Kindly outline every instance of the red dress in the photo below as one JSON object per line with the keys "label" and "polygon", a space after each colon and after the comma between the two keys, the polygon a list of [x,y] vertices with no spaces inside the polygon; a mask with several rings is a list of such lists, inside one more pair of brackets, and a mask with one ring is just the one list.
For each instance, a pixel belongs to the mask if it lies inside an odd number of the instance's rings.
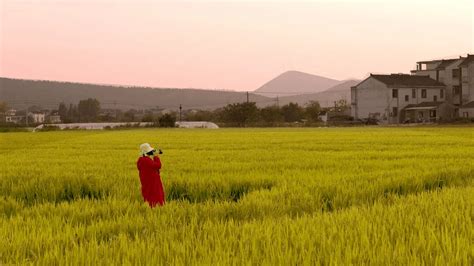
{"label": "red dress", "polygon": [[160,175],[161,162],[158,156],[156,156],[152,159],[147,156],[143,156],[138,159],[137,163],[137,167],[139,171],[139,175],[141,184],[141,190],[143,198],[153,209],[157,204],[162,205],[165,203],[165,196],[163,187]]}

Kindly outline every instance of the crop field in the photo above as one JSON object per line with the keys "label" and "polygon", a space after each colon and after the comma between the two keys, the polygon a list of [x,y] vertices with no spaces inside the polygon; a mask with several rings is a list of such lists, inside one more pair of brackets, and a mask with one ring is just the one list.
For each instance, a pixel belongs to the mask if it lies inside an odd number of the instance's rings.
{"label": "crop field", "polygon": [[[474,265],[474,127],[430,127],[424,128],[331,128],[309,129],[229,129],[207,130],[155,129],[108,131],[73,131],[0,134],[0,265],[31,263],[45,265],[74,264],[115,265],[119,264],[178,265],[345,265],[353,264],[394,265],[426,264],[431,265]],[[139,153],[139,143],[148,142],[163,149],[161,175],[165,187],[167,204],[163,207],[151,209],[142,201],[136,163]]]}

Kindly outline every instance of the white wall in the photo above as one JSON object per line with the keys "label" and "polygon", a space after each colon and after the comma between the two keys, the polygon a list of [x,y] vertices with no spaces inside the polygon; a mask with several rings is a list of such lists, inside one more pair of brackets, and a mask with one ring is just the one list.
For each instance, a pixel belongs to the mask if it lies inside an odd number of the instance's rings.
{"label": "white wall", "polygon": [[[388,123],[396,123],[401,122],[402,116],[401,116],[403,108],[410,104],[418,104],[424,102],[433,102],[436,95],[438,101],[444,101],[445,97],[441,98],[441,88],[414,88],[416,93],[415,98],[412,97],[412,88],[389,88],[383,83],[371,77],[370,77],[351,90],[351,97],[352,103],[357,103],[352,106],[352,116],[356,119],[365,119],[376,113],[380,114],[380,119]],[[392,89],[398,89],[398,97],[396,98],[392,97]],[[391,116],[394,107],[397,107],[398,113],[396,117]],[[426,98],[422,98],[422,90],[426,89]],[[408,96],[408,101],[405,100],[405,96]]]}
{"label": "white wall", "polygon": [[470,101],[474,101],[474,63],[471,63],[468,67],[468,88],[467,93],[469,94],[468,99],[467,101],[470,102]]}
{"label": "white wall", "polygon": [[369,77],[369,78],[360,83],[351,94],[351,100],[357,104],[352,108],[352,116],[357,119],[361,119],[368,118],[370,113],[379,113],[381,117],[388,117],[388,108],[390,99],[389,94],[390,92],[385,84],[375,79],[376,78]]}
{"label": "white wall", "polygon": [[446,86],[446,101],[452,104],[457,103],[459,102],[459,98],[455,99],[453,93],[453,86],[457,86],[460,85],[459,78],[457,78],[453,79],[452,74],[453,69],[455,69],[459,68],[459,64],[465,59],[459,59],[457,61],[445,68],[446,69],[440,72],[442,72],[444,77],[443,82]]}

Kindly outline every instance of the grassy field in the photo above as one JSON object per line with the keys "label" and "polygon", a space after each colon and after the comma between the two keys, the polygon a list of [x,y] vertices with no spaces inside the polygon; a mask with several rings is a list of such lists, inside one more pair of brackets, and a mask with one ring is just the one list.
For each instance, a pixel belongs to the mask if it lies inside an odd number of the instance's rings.
{"label": "grassy field", "polygon": [[[390,265],[424,264],[433,265],[472,265],[474,261],[474,127],[448,128],[348,128],[296,129],[145,130],[20,133],[0,133],[0,264],[31,263],[48,265],[67,264],[129,264],[168,265],[172,264],[253,265],[304,265],[313,264],[336,265],[361,264]],[[157,144],[164,150],[162,175],[168,202],[164,208],[150,209],[141,199],[137,169],[138,145],[143,142]]]}

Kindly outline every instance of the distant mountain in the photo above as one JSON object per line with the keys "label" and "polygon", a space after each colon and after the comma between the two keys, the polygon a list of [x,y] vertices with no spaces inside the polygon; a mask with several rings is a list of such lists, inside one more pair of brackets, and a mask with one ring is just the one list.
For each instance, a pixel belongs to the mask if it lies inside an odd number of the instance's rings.
{"label": "distant mountain", "polygon": [[315,93],[323,91],[340,83],[341,81],[310,74],[297,71],[287,71],[266,83],[258,89],[254,91],[255,93],[270,97],[296,95],[310,93]]}
{"label": "distant mountain", "polygon": [[[193,89],[175,89],[102,85],[78,83],[49,81],[27,80],[4,78],[0,78],[0,101],[5,101],[13,108],[21,109],[33,105],[40,106],[47,109],[53,109],[57,108],[60,102],[77,104],[81,99],[94,98],[98,99],[101,103],[102,108],[115,108],[124,110],[132,108],[137,109],[163,108],[177,110],[180,104],[186,109],[215,109],[226,105],[230,103],[242,102],[246,101],[247,96],[245,92],[224,91]],[[274,99],[259,95],[253,94],[249,94],[249,101],[256,102],[260,106],[266,105],[274,102]]]}
{"label": "distant mountain", "polygon": [[280,105],[286,104],[290,102],[299,103],[297,104],[303,105],[313,100],[319,102],[321,106],[325,107],[329,106],[333,106],[334,102],[341,99],[345,99],[350,103],[350,88],[356,85],[361,81],[357,80],[347,80],[340,84],[338,84],[324,91],[316,93],[292,96],[280,97],[279,100]]}

